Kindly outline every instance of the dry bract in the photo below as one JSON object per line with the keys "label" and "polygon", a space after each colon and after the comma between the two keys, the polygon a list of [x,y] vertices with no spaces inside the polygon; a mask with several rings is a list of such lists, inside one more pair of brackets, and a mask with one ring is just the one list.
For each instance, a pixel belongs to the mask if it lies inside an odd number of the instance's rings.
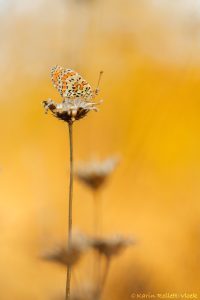
{"label": "dry bract", "polygon": [[67,99],[60,103],[57,103],[50,99],[43,101],[43,103],[46,113],[49,109],[55,117],[66,122],[71,123],[84,117],[88,114],[89,111],[98,111],[98,110],[96,106],[97,105],[101,103],[90,102],[83,100],[79,99],[71,100]]}
{"label": "dry bract", "polygon": [[105,182],[108,177],[114,170],[120,158],[116,157],[112,157],[103,161],[91,160],[93,161],[83,163],[79,163],[79,165],[76,169],[75,174],[78,179],[91,188],[96,190],[97,189],[101,187]]}
{"label": "dry bract", "polygon": [[109,257],[120,254],[122,250],[123,250],[127,247],[133,244],[133,242],[130,238],[126,238],[119,235],[115,235],[109,238],[94,238],[91,242],[92,247],[96,250],[101,254],[104,255],[109,258]]}

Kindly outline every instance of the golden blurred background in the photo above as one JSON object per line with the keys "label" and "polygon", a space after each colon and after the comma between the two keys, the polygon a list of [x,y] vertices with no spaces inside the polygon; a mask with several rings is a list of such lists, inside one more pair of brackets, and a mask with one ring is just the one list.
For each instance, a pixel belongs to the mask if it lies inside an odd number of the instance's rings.
{"label": "golden blurred background", "polygon": [[[66,273],[59,266],[46,263],[38,259],[40,251],[57,241],[66,240],[67,224],[67,211],[68,163],[69,151],[67,125],[44,113],[41,102],[49,97],[57,101],[62,100],[50,81],[50,67],[56,64],[77,70],[95,88],[100,69],[104,71],[99,98],[104,100],[98,113],[90,113],[87,118],[75,124],[74,135],[75,161],[87,160],[94,156],[102,158],[115,154],[121,155],[121,162],[103,191],[103,232],[107,234],[117,232],[135,237],[138,243],[113,262],[104,295],[106,299],[131,299],[132,292],[200,292],[200,190],[199,186],[200,166],[200,85],[200,0],[60,0],[56,1],[48,0],[0,0],[0,30],[1,36],[0,61],[2,74],[1,81],[1,127],[0,186],[1,203],[0,218],[1,241],[0,252],[0,300],[50,300],[64,289]],[[92,195],[84,186],[76,181],[74,189],[74,226],[85,233],[91,233],[92,219]],[[87,270],[82,270],[82,276],[87,279]]]}

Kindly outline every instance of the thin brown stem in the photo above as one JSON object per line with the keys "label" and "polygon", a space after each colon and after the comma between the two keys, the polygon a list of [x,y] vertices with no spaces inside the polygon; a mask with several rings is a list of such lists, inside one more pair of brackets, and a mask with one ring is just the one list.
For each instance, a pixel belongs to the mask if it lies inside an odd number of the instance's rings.
{"label": "thin brown stem", "polygon": [[94,226],[93,224],[94,232],[94,236],[99,236],[101,232],[101,217],[102,219],[101,210],[101,200],[99,196],[100,194],[99,190],[94,190],[93,193],[93,199],[94,215],[93,214],[94,222]]}
{"label": "thin brown stem", "polygon": [[[98,189],[94,189],[96,190],[93,190],[93,227],[94,233],[93,231],[94,237],[100,237],[101,233],[101,221],[102,217],[101,210],[101,205],[100,192]],[[93,273],[93,275],[96,287],[99,288],[99,287],[101,283],[101,255],[98,253],[94,252]]]}
{"label": "thin brown stem", "polygon": [[110,257],[106,257],[106,262],[104,271],[101,282],[99,289],[99,292],[98,299],[100,299],[104,289],[105,285],[108,275],[110,267],[111,262],[111,258]]}
{"label": "thin brown stem", "polygon": [[[73,123],[68,123],[69,135],[70,154],[70,172],[69,189],[68,216],[68,248],[72,247],[71,246],[72,234],[72,208],[73,190],[73,129]],[[72,266],[68,265],[67,270],[66,290],[66,300],[70,300],[70,295],[71,277],[71,267]]]}

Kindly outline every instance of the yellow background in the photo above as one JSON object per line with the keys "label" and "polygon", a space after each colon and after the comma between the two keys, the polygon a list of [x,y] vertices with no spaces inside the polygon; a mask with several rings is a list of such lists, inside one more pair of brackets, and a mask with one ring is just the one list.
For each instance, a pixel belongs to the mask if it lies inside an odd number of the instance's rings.
{"label": "yellow background", "polygon": [[[199,201],[200,149],[199,135],[200,125],[200,63],[199,54],[200,14],[199,1],[143,0],[139,1],[119,0],[39,1],[10,1],[0,3],[1,44],[0,55],[1,70],[0,101],[1,108],[0,119],[1,136],[0,175],[0,237],[0,300],[43,300],[50,299],[65,288],[65,270],[57,266],[42,262],[38,258],[41,252],[58,241],[66,239],[67,225],[67,211],[68,163],[69,151],[67,126],[44,112],[40,102],[50,97],[56,101],[62,100],[50,81],[50,67],[56,64],[75,69],[95,88],[100,69],[104,71],[99,98],[104,100],[98,113],[90,112],[87,117],[74,125],[74,144],[76,161],[97,157],[104,158],[114,154],[121,155],[121,161],[102,193],[103,203],[103,230],[105,234],[118,232],[137,238],[137,245],[129,249],[113,262],[105,292],[105,299],[129,299],[132,292],[199,292],[200,262],[200,205]],[[74,189],[74,226],[87,233],[92,233],[92,196],[89,190],[76,181]],[[86,263],[80,273],[82,280],[88,280]]]}

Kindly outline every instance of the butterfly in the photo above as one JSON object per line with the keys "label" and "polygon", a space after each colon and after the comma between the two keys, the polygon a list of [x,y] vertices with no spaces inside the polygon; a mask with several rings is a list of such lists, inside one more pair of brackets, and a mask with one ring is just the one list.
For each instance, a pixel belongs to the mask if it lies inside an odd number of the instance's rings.
{"label": "butterfly", "polygon": [[84,99],[85,101],[89,101],[95,97],[98,93],[98,88],[101,76],[103,72],[100,72],[97,89],[93,90],[88,82],[82,78],[82,77],[78,72],[74,71],[71,69],[66,69],[58,65],[51,68],[51,79],[55,88],[57,89],[61,96],[65,99],[73,100],[76,99]]}

